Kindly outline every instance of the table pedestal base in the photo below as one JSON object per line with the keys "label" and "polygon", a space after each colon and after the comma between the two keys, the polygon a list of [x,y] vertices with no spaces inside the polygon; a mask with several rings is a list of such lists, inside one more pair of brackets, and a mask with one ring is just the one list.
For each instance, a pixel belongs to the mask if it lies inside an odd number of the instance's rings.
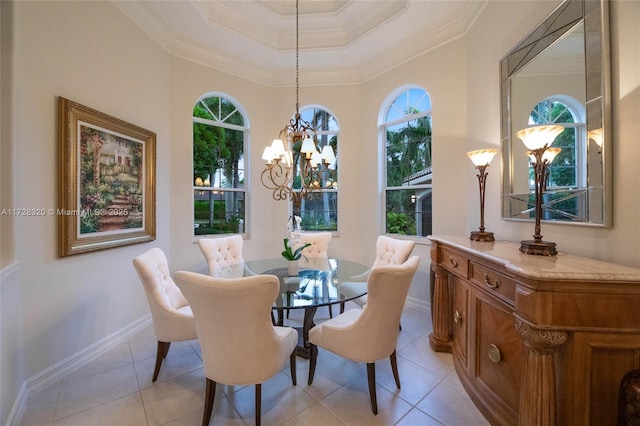
{"label": "table pedestal base", "polygon": [[[305,307],[304,312],[303,327],[294,327],[298,332],[298,345],[296,348],[296,355],[307,360],[310,356],[311,346],[308,341],[309,330],[316,325],[313,320],[317,307],[313,306],[314,307]],[[277,309],[277,320],[276,325],[280,326],[284,326],[284,309]]]}

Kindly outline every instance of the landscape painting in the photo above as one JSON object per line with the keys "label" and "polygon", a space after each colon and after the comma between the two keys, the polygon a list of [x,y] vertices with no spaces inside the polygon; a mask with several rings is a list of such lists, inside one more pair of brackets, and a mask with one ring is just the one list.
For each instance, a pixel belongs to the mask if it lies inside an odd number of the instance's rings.
{"label": "landscape painting", "polygon": [[58,217],[60,236],[59,255],[65,256],[148,241],[155,239],[155,134],[137,126],[60,97],[59,102],[59,154],[60,176],[59,203],[56,213]]}
{"label": "landscape painting", "polygon": [[93,234],[97,232],[118,231],[143,227],[143,186],[144,182],[143,163],[143,142],[116,135],[84,123],[80,123],[80,178],[79,193],[81,209],[81,215],[79,223],[79,232],[81,236]]}

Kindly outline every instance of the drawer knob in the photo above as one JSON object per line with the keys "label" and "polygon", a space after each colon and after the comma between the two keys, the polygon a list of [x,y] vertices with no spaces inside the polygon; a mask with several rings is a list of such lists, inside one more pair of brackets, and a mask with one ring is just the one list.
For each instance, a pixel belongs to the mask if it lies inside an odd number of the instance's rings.
{"label": "drawer knob", "polygon": [[484,275],[484,282],[486,286],[492,289],[495,289],[501,286],[501,281],[498,277],[493,284],[490,279],[490,277],[486,272]]}
{"label": "drawer knob", "polygon": [[490,344],[488,350],[488,354],[489,358],[492,362],[496,364],[500,363],[501,359],[501,355],[500,351],[496,345],[492,344]]}
{"label": "drawer knob", "polygon": [[463,318],[463,316],[456,310],[454,314],[454,322],[457,324],[461,322]]}
{"label": "drawer knob", "polygon": [[455,268],[458,266],[458,260],[454,258],[451,256],[449,256],[449,261],[451,265]]}

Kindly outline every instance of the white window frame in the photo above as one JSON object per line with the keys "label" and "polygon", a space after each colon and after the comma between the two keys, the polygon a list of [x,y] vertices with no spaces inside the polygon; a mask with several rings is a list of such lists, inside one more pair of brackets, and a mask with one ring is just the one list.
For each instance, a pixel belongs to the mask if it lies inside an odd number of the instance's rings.
{"label": "white window frame", "polygon": [[[244,218],[238,233],[246,237],[249,233],[249,224],[248,220],[250,209],[250,189],[251,185],[250,178],[251,174],[250,169],[250,123],[248,115],[242,104],[232,96],[223,92],[209,92],[200,96],[193,105],[192,110],[192,133],[193,131],[193,123],[203,124],[215,127],[220,127],[242,132],[243,138],[243,154],[244,158],[243,163],[243,177],[244,183],[243,188],[223,188],[212,186],[197,186],[193,181],[192,204],[195,210],[195,191],[210,191],[235,192],[244,193]],[[204,99],[214,97],[226,100],[234,105],[235,110],[242,115],[244,122],[244,126],[240,126],[224,122],[229,116],[223,117],[222,121],[217,121],[193,116],[193,108]],[[204,236],[219,235],[221,236],[226,234],[204,234],[200,235],[193,235],[194,240]],[[195,228],[195,211],[194,211],[191,217]],[[193,152],[192,155],[192,171],[191,175],[193,175]],[[193,151],[193,132],[191,140]]]}
{"label": "white window frame", "polygon": [[[430,173],[428,177],[417,178],[415,184],[411,184],[399,186],[387,187],[387,172],[386,129],[392,126],[425,117],[430,116],[432,123],[433,113],[433,106],[431,102],[431,96],[427,90],[420,86],[411,84],[398,87],[387,96],[381,105],[378,121],[378,135],[379,151],[381,154],[379,158],[378,170],[380,170],[378,186],[380,189],[380,197],[382,201],[380,208],[381,214],[379,222],[379,228],[383,234],[398,236],[424,241],[425,237],[421,236],[422,216],[422,212],[418,207],[420,199],[429,194],[433,193],[433,183],[423,183],[426,181],[432,182]],[[416,209],[415,213],[416,225],[416,235],[400,234],[388,234],[386,221],[387,213],[386,207],[387,203],[387,190],[406,190],[408,189],[423,189],[427,190],[423,196],[416,200]],[[423,91],[430,101],[431,109],[414,114],[410,114],[387,122],[386,119],[390,109],[398,98],[412,89],[417,89]]]}

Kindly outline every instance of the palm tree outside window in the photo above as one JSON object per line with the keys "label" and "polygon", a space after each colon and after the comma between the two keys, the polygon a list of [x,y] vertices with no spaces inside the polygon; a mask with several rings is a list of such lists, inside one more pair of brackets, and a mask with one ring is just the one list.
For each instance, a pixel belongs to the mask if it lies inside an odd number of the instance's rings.
{"label": "palm tree outside window", "polygon": [[235,101],[227,95],[214,93],[203,95],[196,103],[193,110],[193,173],[194,207],[194,235],[244,233],[247,226],[245,210],[247,196],[245,156],[247,140],[249,129],[245,115]]}
{"label": "palm tree outside window", "polygon": [[429,94],[424,89],[417,87],[405,87],[399,89],[390,96],[391,101],[383,105],[383,121],[380,127],[384,145],[384,158],[383,167],[385,203],[384,202],[385,232],[389,234],[424,236],[432,233],[432,108]]}
{"label": "palm tree outside window", "polygon": [[[331,146],[336,156],[336,163],[330,166],[333,171],[331,178],[321,182],[322,189],[308,193],[307,197],[302,200],[300,215],[302,220],[301,228],[306,231],[316,230],[321,231],[338,231],[338,221],[337,207],[338,199],[338,151],[339,125],[334,115],[322,106],[305,106],[300,109],[301,118],[310,123],[316,131],[318,138],[318,146],[321,151],[324,146]],[[297,191],[301,189],[300,171],[296,169],[293,188]],[[300,146],[293,146],[294,166],[299,164]]]}

